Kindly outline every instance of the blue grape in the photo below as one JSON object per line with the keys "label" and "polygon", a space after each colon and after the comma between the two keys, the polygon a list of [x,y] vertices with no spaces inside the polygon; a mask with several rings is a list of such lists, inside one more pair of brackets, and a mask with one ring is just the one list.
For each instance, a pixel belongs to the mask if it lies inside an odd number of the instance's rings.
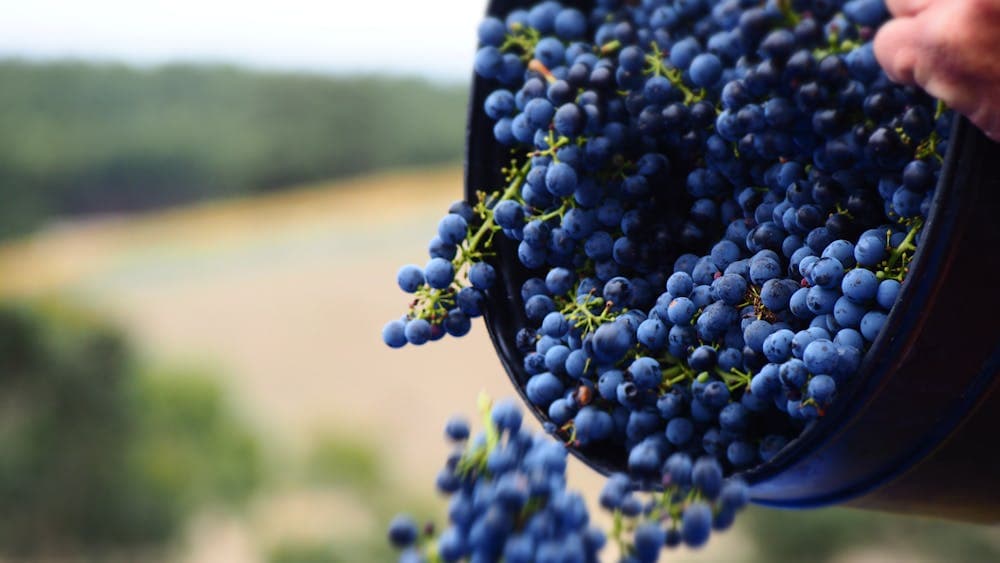
{"label": "blue grape", "polygon": [[654,389],[661,384],[662,376],[659,363],[655,359],[648,357],[639,357],[629,366],[628,371],[636,385],[641,390]]}
{"label": "blue grape", "polygon": [[876,295],[876,300],[879,305],[886,309],[891,309],[897,299],[901,285],[898,281],[891,279],[880,281]]}
{"label": "blue grape", "polygon": [[801,388],[806,383],[809,373],[804,361],[794,358],[779,366],[779,376],[783,385],[790,389],[796,390]]}
{"label": "blue grape", "polygon": [[464,287],[456,294],[456,302],[460,310],[470,317],[476,317],[481,315],[485,299],[481,291],[471,287]]}
{"label": "blue grape", "polygon": [[382,336],[384,342],[389,346],[393,348],[399,348],[404,346],[408,341],[405,332],[406,323],[400,320],[394,320],[386,324],[383,329]]}
{"label": "blue grape", "polygon": [[733,441],[727,448],[726,453],[728,461],[734,466],[740,468],[744,468],[750,466],[756,458],[757,452],[756,448],[744,441]]}
{"label": "blue grape", "polygon": [[576,430],[576,437],[582,446],[607,439],[614,430],[614,421],[608,413],[591,406],[581,408],[574,419],[574,426]]}
{"label": "blue grape", "polygon": [[669,329],[658,319],[647,319],[641,323],[636,333],[638,342],[642,344],[653,351],[657,351],[661,349],[665,346]]}
{"label": "blue grape", "polygon": [[760,320],[756,320],[749,324],[744,333],[744,338],[746,345],[756,352],[762,353],[765,340],[774,332],[774,327],[766,321]]}
{"label": "blue grape", "polygon": [[837,300],[841,294],[838,290],[825,288],[820,286],[815,286],[808,289],[806,296],[806,306],[811,313],[815,315],[824,315],[833,312]]}
{"label": "blue grape", "polygon": [[856,303],[864,304],[870,301],[876,297],[878,290],[879,283],[875,274],[869,270],[860,267],[846,273],[842,281],[841,288],[845,296]]}
{"label": "blue grape", "polygon": [[553,37],[547,37],[540,40],[535,47],[535,57],[547,67],[552,68],[556,67],[564,60],[565,54],[565,49],[561,41]]}
{"label": "blue grape", "polygon": [[837,361],[837,349],[834,343],[825,339],[818,339],[811,342],[805,349],[802,360],[809,371],[815,374],[830,374],[836,369]]}
{"label": "blue grape", "polygon": [[496,272],[493,266],[485,262],[476,262],[470,268],[468,274],[469,280],[473,287],[482,290],[490,289],[494,284],[496,280]]}
{"label": "blue grape", "polygon": [[665,477],[669,477],[669,484],[683,487],[684,486],[690,485],[692,477],[693,463],[689,455],[682,453],[673,453],[667,460],[664,466]]}
{"label": "blue grape", "polygon": [[586,121],[586,116],[583,110],[577,105],[573,103],[565,103],[556,110],[553,120],[553,126],[558,134],[566,136],[573,136],[579,134],[584,128]]}
{"label": "blue grape", "polygon": [[836,384],[833,378],[827,375],[816,375],[809,380],[808,387],[808,394],[810,398],[814,400],[822,406],[826,406],[830,401],[836,391]]}
{"label": "blue grape", "polygon": [[468,333],[471,329],[471,318],[459,309],[451,309],[447,314],[442,324],[445,332],[450,335],[456,337],[461,337]]}
{"label": "blue grape", "polygon": [[722,469],[718,462],[714,458],[708,457],[702,457],[695,461],[692,471],[692,481],[707,498],[713,499],[720,493],[723,482],[723,474]]}
{"label": "blue grape", "polygon": [[694,349],[688,356],[688,364],[692,369],[700,372],[710,370],[715,367],[718,356],[717,351],[712,347],[705,344]]}
{"label": "blue grape", "polygon": [[587,21],[585,15],[577,9],[568,8],[560,11],[557,15],[554,21],[554,29],[556,34],[563,40],[573,40],[583,37],[587,29]]}
{"label": "blue grape", "polygon": [[600,375],[598,382],[598,392],[605,400],[617,400],[617,389],[624,381],[624,374],[618,370],[609,370]]}
{"label": "blue grape", "polygon": [[855,328],[859,326],[861,319],[866,312],[866,308],[852,300],[846,296],[841,296],[835,304],[833,313],[836,323],[842,327]]}
{"label": "blue grape", "polygon": [[877,25],[887,18],[888,14],[884,0],[848,0],[843,7],[843,14],[852,22],[860,25],[873,26]]}
{"label": "blue grape", "polygon": [[545,408],[562,394],[564,387],[560,380],[554,375],[548,372],[546,372],[533,376],[529,379],[525,387],[525,391],[530,401],[534,404],[540,407]]}
{"label": "blue grape", "polygon": [[705,544],[708,540],[711,531],[712,521],[712,512],[710,506],[703,502],[696,502],[687,506],[683,511],[682,518],[681,535],[684,543],[690,547],[699,547]]}
{"label": "blue grape", "polygon": [[725,274],[714,281],[712,285],[719,299],[729,305],[734,306],[742,302],[745,298],[745,294],[747,290],[747,285],[746,281],[743,277],[733,274]]}
{"label": "blue grape", "polygon": [[421,286],[425,283],[424,272],[417,265],[406,265],[401,267],[397,275],[397,282],[399,286],[404,292],[413,293]]}
{"label": "blue grape", "polygon": [[517,228],[522,226],[524,222],[524,210],[517,202],[510,200],[505,200],[498,203],[493,209],[494,219],[498,225],[504,228],[511,229]]}
{"label": "blue grape", "polygon": [[427,342],[431,337],[432,328],[429,322],[423,319],[412,319],[406,323],[404,330],[405,337],[408,343],[419,346]]}
{"label": "blue grape", "polygon": [[634,539],[635,555],[642,561],[657,561],[660,551],[666,541],[665,532],[659,523],[655,522],[647,522],[639,526],[634,533]]}
{"label": "blue grape", "polygon": [[706,385],[702,396],[705,404],[711,408],[720,408],[727,403],[730,397],[730,393],[725,384],[719,381],[712,381]]}
{"label": "blue grape", "polygon": [[764,340],[762,346],[762,351],[769,361],[777,363],[783,362],[789,358],[792,352],[792,345],[795,335],[795,333],[788,329],[782,329],[769,334]]}
{"label": "blue grape", "polygon": [[474,68],[476,73],[485,78],[494,78],[498,77],[502,69],[503,63],[503,55],[495,46],[487,45],[478,50],[475,55],[474,62]]}
{"label": "blue grape", "polygon": [[499,89],[490,93],[484,101],[484,111],[491,119],[498,120],[508,117],[514,114],[516,107],[514,96],[509,90]]}
{"label": "blue grape", "polygon": [[667,312],[670,322],[676,325],[681,325],[690,323],[698,307],[689,299],[682,296],[671,301]]}
{"label": "blue grape", "polygon": [[718,58],[714,54],[704,53],[696,56],[691,62],[689,71],[692,81],[698,86],[706,88],[715,85],[721,77],[722,73],[722,65]]}
{"label": "blue grape", "polygon": [[444,243],[454,245],[466,239],[468,226],[466,221],[461,215],[450,213],[442,218],[438,226],[438,235]]}
{"label": "blue grape", "polygon": [[[772,458],[809,420],[823,415],[884,327],[913,254],[904,239],[920,244],[920,222],[929,212],[941,165],[916,147],[946,147],[950,113],[938,119],[932,99],[889,82],[873,56],[870,31],[888,18],[880,1],[798,2],[798,24],[791,25],[774,5],[740,1],[602,2],[584,10],[544,1],[482,24],[475,66],[488,91],[479,112],[494,123],[495,148],[503,147],[506,187],[484,197],[480,208],[469,204],[449,209],[428,249],[432,258],[450,262],[453,272],[419,270],[400,286],[418,295],[406,319],[387,324],[382,339],[391,346],[467,333],[470,320],[503,296],[486,264],[506,264],[514,249],[531,276],[511,298],[525,313],[515,316],[516,345],[529,399],[551,415],[545,427],[573,447],[604,441],[623,451],[641,480],[672,479],[664,462],[680,444],[686,456],[713,458],[723,476]],[[514,543],[509,558],[542,559],[586,545],[583,532],[554,544],[519,529],[534,540]],[[651,506],[624,489],[612,503],[639,526]],[[711,502],[703,531],[729,527],[736,508]],[[662,522],[663,544],[681,543],[683,523]],[[495,547],[489,557],[503,556],[501,540],[479,525],[476,538]],[[464,557],[487,555],[480,543],[465,546]],[[832,54],[820,53],[835,30],[839,41]],[[654,51],[667,54],[662,67],[654,68]],[[512,463],[508,454],[495,454],[494,464]],[[447,488],[458,487],[452,474],[443,478]],[[542,518],[532,518],[531,530],[543,528]],[[523,281],[522,270],[501,273]]]}
{"label": "blue grape", "polygon": [[821,257],[815,264],[812,269],[812,275],[813,283],[817,286],[826,289],[832,289],[840,286],[844,273],[844,268],[840,261],[835,258],[829,257]]}
{"label": "blue grape", "polygon": [[548,191],[554,196],[563,197],[571,195],[577,186],[577,174],[571,166],[563,163],[555,163],[547,168],[545,179],[545,185]]}
{"label": "blue grape", "polygon": [[769,311],[779,312],[788,308],[792,296],[798,289],[797,284],[788,280],[771,279],[764,282],[761,288],[760,293],[761,302]]}
{"label": "blue grape", "polygon": [[666,437],[671,443],[678,446],[682,446],[688,443],[693,435],[694,427],[691,421],[685,418],[674,418],[667,423],[666,432]]}
{"label": "blue grape", "polygon": [[411,517],[404,515],[397,515],[390,523],[388,532],[389,540],[395,547],[400,548],[408,547],[416,541],[418,533],[416,524]]}
{"label": "blue grape", "polygon": [[860,331],[866,340],[870,342],[874,341],[882,329],[888,316],[879,311],[869,311],[862,319],[860,325]]}
{"label": "blue grape", "polygon": [[749,272],[751,282],[756,285],[762,285],[769,280],[776,278],[780,275],[781,269],[777,261],[770,258],[761,258],[763,259],[751,260]]}
{"label": "blue grape", "polygon": [[434,237],[428,245],[428,253],[433,258],[441,258],[450,261],[454,259],[457,253],[457,246],[446,242],[439,237]]}

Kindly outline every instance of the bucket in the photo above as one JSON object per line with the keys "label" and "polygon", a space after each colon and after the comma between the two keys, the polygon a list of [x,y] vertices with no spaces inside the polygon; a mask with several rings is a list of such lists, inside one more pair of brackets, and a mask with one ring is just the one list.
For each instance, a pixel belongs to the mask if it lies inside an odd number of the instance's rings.
{"label": "bucket", "polygon": [[[772,460],[743,472],[755,504],[781,508],[806,508],[840,504],[869,509],[986,523],[1000,523],[1000,376],[1000,323],[991,316],[1000,312],[1000,147],[963,118],[955,119],[932,209],[897,302],[850,386],[845,388],[825,416],[811,423]],[[487,295],[483,318],[502,365],[524,401],[539,420],[546,421],[548,415],[532,405],[522,390],[529,377],[514,340],[518,329],[527,325],[519,286],[532,274],[518,262],[515,244],[505,237],[495,238],[497,283]],[[494,141],[491,122],[481,109],[491,82],[474,76],[470,100],[465,161],[465,195],[471,203],[477,191],[494,189],[504,184],[500,168],[509,162],[509,151]],[[593,469],[605,474],[625,469],[626,453],[621,447],[599,445],[569,450]],[[493,0],[488,4],[487,13],[499,17],[533,2],[521,0]],[[588,2],[562,2],[586,9]]]}

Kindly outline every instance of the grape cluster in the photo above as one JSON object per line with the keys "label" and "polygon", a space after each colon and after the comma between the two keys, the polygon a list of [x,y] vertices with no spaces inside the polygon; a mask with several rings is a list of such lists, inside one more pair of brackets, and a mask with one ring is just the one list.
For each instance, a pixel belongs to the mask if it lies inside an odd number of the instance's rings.
{"label": "grape cluster", "polygon": [[642,493],[634,490],[635,482],[626,474],[614,474],[608,479],[598,499],[603,507],[614,512],[613,535],[618,544],[622,561],[657,562],[662,548],[675,548],[683,544],[693,548],[702,547],[708,540],[712,529],[724,530],[731,526],[737,512],[748,503],[749,493],[746,484],[736,475],[724,480],[722,467],[715,457],[703,456],[693,461],[688,454],[679,452],[671,455],[663,466],[662,492],[648,493],[645,501],[641,500]]}
{"label": "grape cluster", "polygon": [[587,13],[549,0],[481,23],[474,71],[490,85],[482,110],[493,121],[495,142],[510,151],[510,164],[501,170],[507,185],[470,203],[456,203],[439,225],[427,267],[407,266],[399,272],[400,287],[417,295],[408,315],[385,326],[384,341],[394,347],[465,333],[501,276],[521,276],[521,272],[495,270],[496,236],[511,240],[526,274],[515,302],[523,306],[523,324],[515,339],[528,378],[521,383],[530,402],[548,415],[547,429],[573,447],[621,446],[631,481],[654,487],[669,477],[672,459],[713,459],[727,476],[770,460],[849,388],[866,353],[882,331],[921,238],[947,146],[952,113],[920,90],[891,84],[874,59],[870,40],[887,15],[883,0],[641,0],[598,0]]}
{"label": "grape cluster", "polygon": [[451,455],[437,478],[437,489],[451,497],[448,513],[450,525],[436,537],[432,525],[420,533],[415,522],[405,515],[397,516],[389,525],[389,540],[402,551],[400,561],[504,561],[508,563],[557,563],[566,562],[585,563],[594,561],[607,540],[602,530],[588,526],[590,517],[582,496],[566,490],[566,451],[564,446],[543,434],[533,435],[521,430],[522,414],[515,401],[501,401],[492,406],[488,398],[480,397],[485,431],[469,441],[469,425],[460,418],[451,419],[445,427],[446,437],[457,445],[466,444]]}
{"label": "grape cluster", "polygon": [[[600,528],[588,527],[590,518],[582,496],[566,490],[566,447],[543,434],[532,435],[521,431],[522,413],[514,401],[491,402],[486,396],[479,397],[485,431],[470,441],[469,423],[458,417],[450,419],[444,428],[447,439],[459,446],[436,478],[439,491],[450,496],[449,527],[436,536],[433,524],[421,529],[408,515],[397,515],[389,525],[389,541],[402,551],[400,561],[490,561],[555,563],[596,561],[607,540]],[[748,501],[748,487],[738,478],[724,479],[722,466],[711,456],[693,460],[684,453],[674,453],[666,462],[662,492],[647,495],[635,489],[635,483],[625,474],[611,475],[599,497],[601,506],[614,514],[613,536],[623,561],[656,562],[662,548],[676,547],[682,544],[697,548],[707,541],[712,529],[727,529]]]}

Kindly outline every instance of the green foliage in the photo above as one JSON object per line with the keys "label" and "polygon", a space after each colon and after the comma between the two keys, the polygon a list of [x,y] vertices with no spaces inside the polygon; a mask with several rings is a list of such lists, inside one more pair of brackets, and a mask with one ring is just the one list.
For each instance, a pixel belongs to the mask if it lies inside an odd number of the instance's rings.
{"label": "green foliage", "polygon": [[436,503],[424,498],[414,498],[402,504],[401,498],[408,496],[409,491],[399,489],[399,484],[393,481],[384,469],[389,463],[380,454],[375,441],[346,433],[342,430],[324,432],[316,437],[303,461],[304,475],[309,487],[339,489],[357,497],[378,520],[387,524],[390,518],[398,512],[399,506],[409,506],[417,520],[433,521],[439,511]]}
{"label": "green foliage", "polygon": [[306,462],[309,479],[317,484],[348,487],[357,490],[363,494],[371,493],[382,484],[383,480],[381,469],[383,465],[376,450],[360,438],[356,438],[340,434],[326,434],[316,440]]}
{"label": "green foliage", "polygon": [[271,563],[338,563],[339,560],[334,553],[331,545],[320,543],[294,542],[288,542],[279,545],[272,549],[268,559]]}
{"label": "green foliage", "polygon": [[996,529],[981,526],[839,508],[803,511],[788,511],[753,508],[738,523],[755,542],[757,560],[762,562],[801,561],[806,559],[814,563],[831,561],[848,551],[876,548],[925,557],[931,560],[954,561],[1000,561],[1000,536]]}
{"label": "green foliage", "polygon": [[272,549],[268,555],[268,562],[273,563],[355,563],[361,561],[393,561],[396,555],[384,535],[374,535],[368,538],[344,543],[333,543],[289,542],[281,544]]}
{"label": "green foliage", "polygon": [[334,489],[353,496],[365,507],[377,524],[365,533],[348,535],[331,528],[332,539],[325,541],[310,539],[288,539],[268,548],[268,562],[273,563],[352,563],[360,561],[392,561],[398,555],[390,546],[386,536],[388,523],[402,505],[410,507],[410,514],[419,522],[442,521],[441,505],[432,498],[410,496],[412,492],[399,486],[383,469],[387,465],[373,440],[335,430],[318,435],[302,461],[307,486],[316,489]]}
{"label": "green foliage", "polygon": [[139,210],[210,198],[281,188],[288,185],[365,172],[386,167],[456,160],[460,155],[464,132],[466,90],[461,87],[439,87],[419,80],[370,77],[338,78],[317,75],[250,72],[229,67],[178,65],[142,70],[123,66],[75,63],[35,64],[9,60],[0,63],[0,177],[0,235],[24,232],[48,216],[99,212]]}
{"label": "green foliage", "polygon": [[124,335],[86,313],[52,303],[39,306],[0,304],[0,532],[0,556],[51,556],[155,548],[170,540],[194,508],[205,502],[235,503],[246,499],[260,480],[260,454],[252,434],[242,426],[222,400],[221,391],[207,380],[184,374],[140,375]]}
{"label": "green foliage", "polygon": [[163,371],[138,378],[133,406],[134,410],[135,440],[129,457],[134,471],[145,478],[144,486],[168,499],[174,513],[185,517],[207,500],[235,507],[241,505],[262,481],[261,451],[254,435],[234,416],[224,398],[222,389],[204,374],[180,371]]}

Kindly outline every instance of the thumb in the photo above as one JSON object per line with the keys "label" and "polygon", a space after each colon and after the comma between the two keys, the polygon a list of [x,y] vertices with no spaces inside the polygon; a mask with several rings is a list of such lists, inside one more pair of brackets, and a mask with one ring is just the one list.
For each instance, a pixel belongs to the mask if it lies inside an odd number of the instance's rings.
{"label": "thumb", "polygon": [[898,83],[911,84],[915,82],[915,70],[919,54],[920,35],[919,28],[913,18],[896,18],[885,23],[876,34],[873,45],[874,53],[879,63],[885,71],[889,78]]}

